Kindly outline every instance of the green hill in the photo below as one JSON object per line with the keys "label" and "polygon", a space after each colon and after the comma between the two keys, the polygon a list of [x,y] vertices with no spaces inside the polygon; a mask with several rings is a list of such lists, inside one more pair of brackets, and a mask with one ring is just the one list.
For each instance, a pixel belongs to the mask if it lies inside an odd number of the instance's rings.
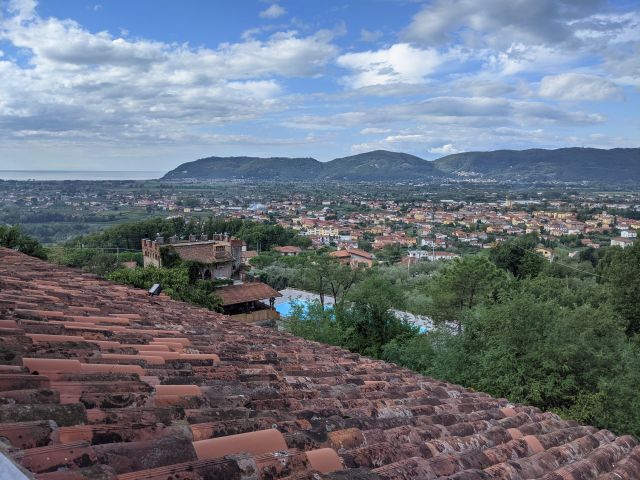
{"label": "green hill", "polygon": [[323,177],[330,179],[366,181],[386,181],[419,180],[442,176],[442,172],[436,169],[434,164],[416,156],[404,153],[377,150],[369,152],[346,157],[338,158],[324,164]]}
{"label": "green hill", "polygon": [[450,155],[439,159],[434,162],[438,169],[445,173],[458,176],[472,174],[504,180],[577,182],[584,181],[611,183],[623,183],[640,182],[640,148],[619,148],[608,150],[589,148],[563,148],[555,150],[533,149],[519,151],[515,150],[503,150],[484,152],[469,152]]}
{"label": "green hill", "polygon": [[318,175],[322,167],[323,163],[311,158],[298,158],[276,157],[267,158],[253,157],[209,157],[182,164],[166,174],[162,179],[171,180],[189,179],[200,180],[250,179],[255,180],[306,180]]}
{"label": "green hill", "polygon": [[354,181],[426,181],[438,178],[489,178],[503,181],[536,182],[556,181],[567,182],[596,182],[606,184],[627,184],[640,183],[640,148],[619,148],[608,150],[589,148],[563,148],[555,150],[536,149],[522,150],[502,150],[483,152],[468,152],[446,156],[434,161],[428,161],[410,154],[380,150],[335,159],[324,163],[311,158],[296,158],[278,157],[270,158],[248,157],[209,157],[186,163],[167,173],[162,179],[169,180],[195,180],[199,181],[236,179],[294,181],[314,181],[331,180]]}

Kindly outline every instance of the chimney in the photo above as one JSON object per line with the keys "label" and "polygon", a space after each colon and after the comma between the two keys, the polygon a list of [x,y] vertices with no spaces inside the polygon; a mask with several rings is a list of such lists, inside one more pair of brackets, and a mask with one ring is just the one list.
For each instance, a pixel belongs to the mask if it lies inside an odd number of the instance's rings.
{"label": "chimney", "polygon": [[189,240],[189,242],[196,242],[198,240],[196,235],[192,234],[190,234],[188,238]]}
{"label": "chimney", "polygon": [[165,240],[163,236],[157,236],[156,239],[156,243],[159,245],[163,245]]}
{"label": "chimney", "polygon": [[207,234],[202,234],[201,236],[201,240],[204,241],[208,241],[208,239],[209,239]]}

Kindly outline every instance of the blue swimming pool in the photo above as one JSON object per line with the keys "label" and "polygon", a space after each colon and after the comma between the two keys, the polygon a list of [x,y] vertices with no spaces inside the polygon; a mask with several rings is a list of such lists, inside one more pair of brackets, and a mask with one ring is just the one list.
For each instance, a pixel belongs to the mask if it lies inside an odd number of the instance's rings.
{"label": "blue swimming pool", "polygon": [[[289,316],[292,312],[294,308],[294,305],[300,305],[304,308],[304,312],[307,313],[309,305],[310,305],[318,301],[310,300],[294,299],[287,302],[281,303],[275,306],[276,311],[284,318]],[[328,311],[331,310],[333,306],[329,304],[325,304],[324,310]]]}
{"label": "blue swimming pool", "polygon": [[275,306],[276,311],[282,316],[284,317],[288,316],[291,311],[292,307],[291,302],[285,302]]}
{"label": "blue swimming pool", "polygon": [[292,312],[294,304],[298,304],[304,306],[305,310],[310,303],[309,301],[299,300],[290,300],[292,301],[285,302],[275,306],[276,311],[283,317],[287,317]]}

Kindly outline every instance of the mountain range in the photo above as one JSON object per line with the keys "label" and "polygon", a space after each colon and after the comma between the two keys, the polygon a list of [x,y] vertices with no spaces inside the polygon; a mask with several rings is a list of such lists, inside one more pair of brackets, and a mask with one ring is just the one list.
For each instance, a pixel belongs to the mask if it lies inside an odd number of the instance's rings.
{"label": "mountain range", "polygon": [[201,181],[243,179],[247,180],[292,181],[367,181],[372,182],[397,181],[428,181],[450,179],[492,179],[497,181],[538,182],[558,181],[563,182],[596,182],[610,184],[640,183],[640,148],[617,148],[608,150],[591,148],[562,148],[553,150],[539,149],[456,153],[431,161],[405,153],[378,150],[323,162],[310,158],[271,157],[208,157],[182,164],[164,176],[162,180],[192,180]]}

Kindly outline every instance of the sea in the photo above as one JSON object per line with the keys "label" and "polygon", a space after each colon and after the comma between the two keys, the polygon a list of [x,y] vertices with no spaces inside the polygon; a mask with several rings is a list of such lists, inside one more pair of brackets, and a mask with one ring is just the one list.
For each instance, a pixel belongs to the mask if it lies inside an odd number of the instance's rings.
{"label": "sea", "polygon": [[91,171],[69,170],[0,170],[0,180],[19,180],[23,181],[32,180],[36,181],[63,180],[84,180],[89,181],[94,180],[140,180],[157,179],[163,176],[167,172],[157,171]]}

